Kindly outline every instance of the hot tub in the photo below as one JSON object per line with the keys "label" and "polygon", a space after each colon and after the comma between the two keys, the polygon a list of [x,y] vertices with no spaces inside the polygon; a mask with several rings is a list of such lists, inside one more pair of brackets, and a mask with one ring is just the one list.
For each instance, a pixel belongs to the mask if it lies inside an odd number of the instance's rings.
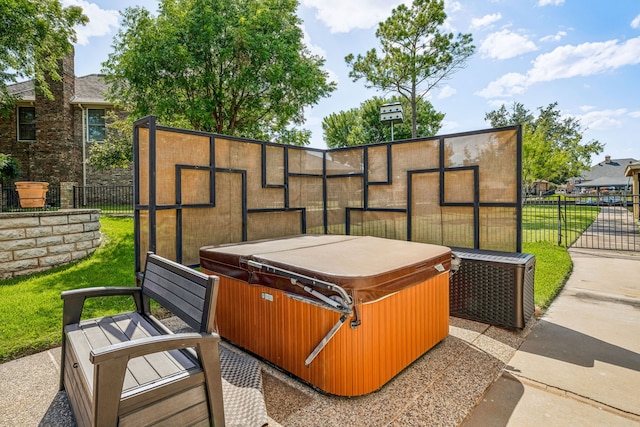
{"label": "hot tub", "polygon": [[284,238],[200,248],[200,263],[204,272],[220,276],[216,320],[219,334],[224,338],[276,365],[326,393],[344,396],[363,395],[377,390],[402,370],[448,335],[450,248],[441,246],[364,236],[304,235]]}

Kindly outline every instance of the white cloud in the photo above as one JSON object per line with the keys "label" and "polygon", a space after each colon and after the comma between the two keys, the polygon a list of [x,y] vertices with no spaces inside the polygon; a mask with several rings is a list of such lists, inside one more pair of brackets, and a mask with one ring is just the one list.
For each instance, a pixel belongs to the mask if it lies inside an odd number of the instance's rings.
{"label": "white cloud", "polygon": [[[303,42],[306,46],[311,54],[319,56],[323,58],[327,58],[327,53],[325,49],[320,46],[313,43],[310,36],[306,30],[306,28],[302,24],[301,29],[303,33]],[[330,69],[325,69],[328,74],[329,80],[334,82],[337,84],[339,83],[338,74]]]}
{"label": "white cloud", "polygon": [[439,131],[438,130],[438,134],[447,133],[451,133],[460,129],[460,125],[459,123],[455,121],[443,120],[441,123],[442,125]]}
{"label": "white cloud", "polygon": [[597,107],[589,105],[588,105],[584,105],[579,107],[581,111],[587,112],[590,111],[594,110]]}
{"label": "white cloud", "polygon": [[499,108],[507,103],[502,99],[492,99],[487,102],[487,103],[490,107],[495,108]]}
{"label": "white cloud", "polygon": [[487,97],[509,96],[521,93],[529,86],[536,83],[581,76],[586,76],[604,73],[628,65],[634,65],[640,63],[640,36],[621,43],[617,40],[612,40],[603,42],[585,43],[576,46],[568,45],[559,47],[548,53],[539,55],[533,62],[533,66],[526,74],[514,73],[507,74],[492,82],[484,89],[475,93],[480,96]]}
{"label": "white cloud", "polygon": [[303,33],[303,42],[312,54],[320,56],[326,58],[327,54],[326,50],[320,46],[312,43],[310,36],[306,30],[306,28],[302,24],[301,29]]}
{"label": "white cloud", "polygon": [[[456,19],[457,12],[461,11],[463,8],[462,4],[456,0],[445,0],[444,8],[447,16],[444,22],[440,28],[442,31],[455,33],[459,32],[453,22],[457,20]],[[405,4],[410,5],[411,1],[406,1]]]}
{"label": "white cloud", "polygon": [[503,60],[518,56],[528,52],[537,50],[536,45],[525,37],[505,29],[491,34],[482,41],[479,51],[483,57]]}
{"label": "white cloud", "polygon": [[538,5],[539,6],[541,7],[549,5],[553,5],[557,6],[563,4],[564,2],[564,0],[539,0]]}
{"label": "white cloud", "polygon": [[453,1],[447,0],[445,3],[445,11],[448,15],[459,11],[462,10],[462,4],[458,1]]}
{"label": "white cloud", "polygon": [[534,62],[534,66],[528,73],[531,83],[548,81],[565,78],[598,74],[627,65],[640,64],[640,37],[625,41],[622,45],[616,40],[602,42],[584,43],[576,46],[570,45],[559,47],[548,53],[539,55]]}
{"label": "white cloud", "polygon": [[327,69],[325,70],[328,74],[328,77],[329,81],[332,81],[336,83],[336,84],[340,84],[340,82],[338,74],[331,69]]}
{"label": "white cloud", "polygon": [[580,120],[581,125],[592,130],[603,130],[613,128],[618,128],[622,126],[622,122],[619,118],[625,115],[627,110],[622,108],[620,109],[611,109],[596,111],[591,111],[583,115],[573,116]]}
{"label": "white cloud", "polygon": [[329,29],[331,33],[346,33],[355,29],[368,29],[387,19],[391,14],[392,9],[403,3],[410,5],[411,0],[307,0],[303,0],[302,4],[307,7],[316,9],[316,18],[324,23]]}
{"label": "white cloud", "polygon": [[502,18],[502,16],[499,12],[494,14],[486,15],[481,18],[474,18],[471,20],[471,24],[470,26],[472,29],[487,26],[495,22],[496,22]]}
{"label": "white cloud", "polygon": [[438,99],[443,99],[448,98],[456,94],[457,90],[448,85],[445,85],[440,91],[438,97]]}
{"label": "white cloud", "polygon": [[487,98],[506,97],[524,93],[527,86],[527,76],[519,73],[509,73],[492,82],[484,89],[475,93],[476,95]]}
{"label": "white cloud", "polygon": [[630,24],[632,28],[640,28],[640,15],[638,15],[632,20],[631,24]]}
{"label": "white cloud", "polygon": [[632,111],[634,112],[629,112],[629,116],[631,116],[633,118],[640,118],[640,111]]}
{"label": "white cloud", "polygon": [[83,9],[83,13],[89,18],[89,22],[84,26],[79,26],[75,27],[78,45],[88,45],[90,37],[99,37],[111,34],[118,26],[119,14],[118,10],[111,10],[101,9],[98,5],[82,0],[62,0],[63,7],[72,6],[78,6]]}
{"label": "white cloud", "polygon": [[559,31],[554,35],[549,35],[541,38],[540,41],[543,42],[549,42],[556,41],[554,42],[560,41],[563,37],[567,35],[567,32],[563,31]]}

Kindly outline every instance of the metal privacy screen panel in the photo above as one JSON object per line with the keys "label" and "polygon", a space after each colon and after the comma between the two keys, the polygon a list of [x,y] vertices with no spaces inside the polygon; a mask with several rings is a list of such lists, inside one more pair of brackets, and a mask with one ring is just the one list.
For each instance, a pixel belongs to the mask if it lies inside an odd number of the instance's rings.
{"label": "metal privacy screen panel", "polygon": [[521,251],[521,132],[519,126],[329,150],[300,147],[159,126],[151,115],[134,124],[134,162],[136,271],[140,271],[141,257],[149,250],[187,265],[198,265],[198,249],[204,246],[311,233],[318,234],[364,235],[458,247],[514,252]]}

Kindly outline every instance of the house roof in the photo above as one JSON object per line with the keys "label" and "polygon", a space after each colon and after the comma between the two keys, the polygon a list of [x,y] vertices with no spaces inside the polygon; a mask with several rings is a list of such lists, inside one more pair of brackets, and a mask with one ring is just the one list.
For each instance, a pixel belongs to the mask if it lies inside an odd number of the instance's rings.
{"label": "house roof", "polygon": [[21,82],[13,84],[7,86],[7,90],[10,95],[14,95],[19,96],[22,100],[29,101],[34,101],[35,97],[34,84],[32,79],[27,81]]}
{"label": "house roof", "polygon": [[631,178],[623,176],[621,177],[605,177],[601,177],[575,185],[575,187],[619,187],[630,186],[632,183]]}
{"label": "house roof", "polygon": [[[104,94],[107,89],[107,85],[104,81],[102,74],[92,74],[75,78],[75,93],[68,102],[75,104],[99,104],[112,105],[104,99]],[[35,101],[34,79],[18,83],[7,86],[8,92],[13,95],[18,95],[22,101]]]}
{"label": "house roof", "polygon": [[100,74],[91,74],[83,77],[76,77],[75,86],[76,93],[72,98],[71,102],[75,104],[84,103],[107,103],[104,97],[104,94],[108,88],[104,80],[104,75]]}
{"label": "house roof", "polygon": [[625,170],[627,166],[638,161],[632,158],[616,159],[607,159],[608,161],[601,162],[595,165],[587,172],[583,176],[583,181],[594,181],[600,178],[609,178],[616,179],[625,177]]}

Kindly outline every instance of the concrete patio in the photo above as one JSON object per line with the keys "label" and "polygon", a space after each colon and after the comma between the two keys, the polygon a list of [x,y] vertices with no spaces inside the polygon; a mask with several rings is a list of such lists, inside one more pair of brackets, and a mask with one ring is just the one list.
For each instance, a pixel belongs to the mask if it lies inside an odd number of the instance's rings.
{"label": "concrete patio", "polygon": [[[531,321],[523,331],[512,331],[458,318],[451,318],[450,335],[378,391],[362,397],[344,398],[324,395],[267,364],[257,362],[262,369],[263,392],[270,426],[421,426],[430,425],[453,426],[625,425],[640,426],[640,339],[640,254],[629,252],[602,252],[590,250],[569,250],[574,264],[574,270],[565,288],[542,318]],[[58,392],[59,366],[59,347],[0,365],[0,383],[4,386],[0,398],[0,425],[32,425],[71,426],[75,424],[64,392]]]}

